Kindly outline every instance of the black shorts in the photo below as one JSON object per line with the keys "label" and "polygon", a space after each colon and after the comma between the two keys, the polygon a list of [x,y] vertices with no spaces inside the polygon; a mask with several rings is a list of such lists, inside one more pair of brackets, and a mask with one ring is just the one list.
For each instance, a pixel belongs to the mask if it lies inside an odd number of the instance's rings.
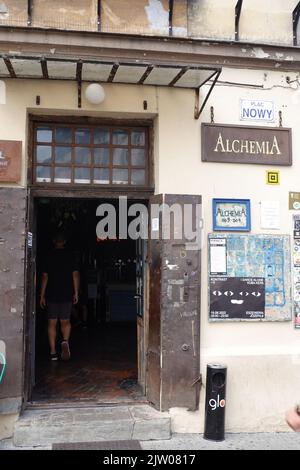
{"label": "black shorts", "polygon": [[48,302],[47,305],[47,309],[48,319],[53,319],[70,320],[71,313],[72,309],[72,302]]}

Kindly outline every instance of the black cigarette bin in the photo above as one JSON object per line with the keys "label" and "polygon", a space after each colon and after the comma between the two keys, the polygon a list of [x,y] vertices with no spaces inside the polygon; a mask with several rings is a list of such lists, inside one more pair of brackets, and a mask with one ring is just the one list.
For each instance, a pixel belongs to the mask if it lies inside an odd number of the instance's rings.
{"label": "black cigarette bin", "polygon": [[227,368],[225,365],[217,364],[207,364],[206,387],[205,414],[204,439],[216,441],[223,441],[225,438],[225,408],[226,382]]}

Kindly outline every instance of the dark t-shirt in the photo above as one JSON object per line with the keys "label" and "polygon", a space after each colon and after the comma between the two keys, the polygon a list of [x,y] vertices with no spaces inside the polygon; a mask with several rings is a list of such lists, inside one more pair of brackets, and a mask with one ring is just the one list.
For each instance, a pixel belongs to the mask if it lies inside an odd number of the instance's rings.
{"label": "dark t-shirt", "polygon": [[48,274],[48,281],[46,291],[46,297],[49,302],[71,302],[73,294],[73,278],[72,273],[79,270],[78,262],[76,258],[75,254],[65,249],[54,249],[46,259],[41,271]]}

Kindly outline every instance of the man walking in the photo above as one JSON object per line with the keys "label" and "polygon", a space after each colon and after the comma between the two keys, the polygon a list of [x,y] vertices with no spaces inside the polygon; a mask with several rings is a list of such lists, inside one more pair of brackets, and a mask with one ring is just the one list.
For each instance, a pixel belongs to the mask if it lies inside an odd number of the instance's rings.
{"label": "man walking", "polygon": [[66,239],[63,233],[58,233],[54,239],[54,249],[48,257],[42,270],[42,280],[41,287],[40,306],[44,309],[47,304],[48,322],[48,337],[50,348],[50,358],[54,361],[58,359],[56,347],[56,343],[57,321],[59,320],[63,340],[61,346],[61,356],[62,360],[70,360],[70,354],[69,341],[71,330],[71,325],[70,321],[72,304],[78,304],[78,297],[80,280],[79,269],[74,255],[65,248]]}

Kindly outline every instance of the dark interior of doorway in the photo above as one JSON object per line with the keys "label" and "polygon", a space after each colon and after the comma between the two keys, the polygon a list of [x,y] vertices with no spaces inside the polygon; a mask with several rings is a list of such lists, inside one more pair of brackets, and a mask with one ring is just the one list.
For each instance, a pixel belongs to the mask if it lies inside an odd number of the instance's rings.
{"label": "dark interior of doorway", "polygon": [[[136,289],[136,242],[130,239],[122,240],[118,238],[98,239],[96,235],[96,225],[100,218],[96,216],[96,209],[101,202],[114,204],[118,215],[118,204],[116,200],[49,198],[37,199],[37,227],[36,266],[37,272],[35,346],[35,384],[32,397],[32,402],[61,402],[70,401],[108,403],[138,401],[144,401],[142,390],[137,381],[137,334],[135,293]],[[72,331],[70,340],[71,360],[66,363],[60,360],[56,362],[50,361],[47,333],[47,314],[39,306],[40,283],[43,261],[52,248],[53,235],[58,231],[63,231],[67,238],[67,247],[80,262],[81,292],[79,306],[73,307],[71,317]],[[58,346],[61,339],[58,332]]]}

